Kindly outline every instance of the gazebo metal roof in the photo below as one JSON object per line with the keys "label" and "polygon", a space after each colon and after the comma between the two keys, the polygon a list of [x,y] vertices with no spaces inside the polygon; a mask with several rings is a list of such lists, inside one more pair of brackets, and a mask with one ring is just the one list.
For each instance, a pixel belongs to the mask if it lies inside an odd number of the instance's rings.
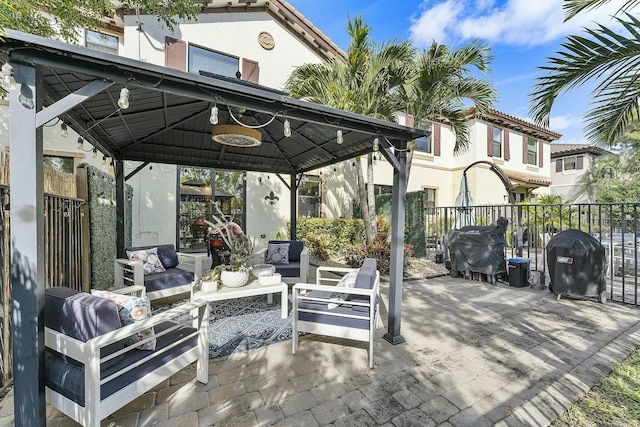
{"label": "gazebo metal roof", "polygon": [[[394,146],[401,147],[408,141],[424,135],[423,131],[291,98],[286,93],[237,79],[213,75],[198,75],[142,62],[31,35],[9,31],[2,48],[11,61],[43,65],[44,106],[48,107],[72,94],[85,100],[66,111],[53,111],[48,116],[60,118],[104,154],[119,160],[124,160],[279,173],[301,173],[371,152],[373,138],[385,139]],[[223,145],[211,140],[210,110],[215,105],[219,110],[219,124],[236,124],[229,112],[241,122],[250,126],[261,126],[262,144],[252,148]],[[119,92],[124,86],[130,90],[129,109],[118,109]],[[291,122],[291,137],[284,137],[284,122],[287,118]],[[343,130],[343,144],[337,144],[336,130]]]}
{"label": "gazebo metal roof", "polygon": [[[296,177],[301,173],[369,153],[373,150],[373,139],[378,136],[380,151],[394,167],[391,239],[391,261],[387,340],[395,344],[405,342],[400,333],[405,202],[406,150],[408,141],[427,134],[423,131],[291,98],[279,91],[234,79],[196,75],[100,52],[7,29],[7,34],[0,42],[0,62],[9,62],[13,67],[18,88],[9,93],[11,168],[11,267],[13,307],[19,315],[13,317],[16,425],[44,425],[45,408],[43,375],[44,363],[44,220],[42,170],[42,126],[58,117],[104,154],[115,159],[117,234],[118,246],[124,242],[124,160],[143,162],[132,174],[148,162],[289,174],[291,178],[292,224],[294,229]],[[251,148],[220,145],[212,141],[209,115],[213,105],[218,106],[220,123],[228,122],[231,112],[246,125],[261,125],[262,144]],[[130,107],[119,110],[117,102],[123,87],[130,89]],[[291,122],[292,136],[284,137],[284,120]],[[337,129],[343,132],[343,144],[336,140]]]}

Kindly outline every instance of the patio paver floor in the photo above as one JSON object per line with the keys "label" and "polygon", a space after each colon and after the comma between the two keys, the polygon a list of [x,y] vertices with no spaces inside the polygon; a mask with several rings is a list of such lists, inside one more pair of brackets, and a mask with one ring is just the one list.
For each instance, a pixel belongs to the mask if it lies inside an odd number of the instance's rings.
{"label": "patio paver floor", "polygon": [[[316,336],[302,337],[297,355],[291,355],[291,342],[287,341],[211,361],[209,385],[196,383],[194,368],[186,369],[103,421],[103,426],[294,426],[334,425],[339,426],[377,425],[414,426],[548,425],[610,371],[612,364],[622,360],[640,344],[640,308],[567,298],[557,301],[551,292],[442,277],[406,282],[403,287],[402,334],[407,342],[394,346],[381,338],[386,331],[386,308],[381,309],[385,326],[377,330],[373,371],[367,368],[366,344]],[[12,394],[0,402],[0,426],[13,424]],[[78,424],[48,406],[47,426],[74,426]],[[388,284],[382,282],[381,293],[386,305]]]}

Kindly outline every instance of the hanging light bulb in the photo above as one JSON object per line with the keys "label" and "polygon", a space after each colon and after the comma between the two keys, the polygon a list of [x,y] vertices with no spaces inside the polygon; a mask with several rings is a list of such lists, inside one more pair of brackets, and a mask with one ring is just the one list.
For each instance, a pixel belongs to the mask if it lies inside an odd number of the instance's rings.
{"label": "hanging light bulb", "polygon": [[63,137],[67,137],[68,135],[68,127],[66,123],[62,122],[60,126],[60,136]]}
{"label": "hanging light bulb", "polygon": [[106,165],[107,161],[106,162],[106,157],[107,156],[103,155],[102,164],[105,165]]}
{"label": "hanging light bulb", "polygon": [[218,124],[219,120],[219,111],[217,106],[215,104],[211,109],[210,118],[209,120],[212,125],[214,125]]}
{"label": "hanging light bulb", "polygon": [[376,151],[376,153],[379,149],[379,140],[376,136],[373,141],[373,151]]}
{"label": "hanging light bulb", "polygon": [[5,90],[9,91],[15,89],[17,84],[15,80],[13,67],[8,63],[4,63],[1,68],[2,78],[2,85]]}
{"label": "hanging light bulb", "polygon": [[129,108],[129,90],[125,87],[126,88],[122,88],[120,92],[120,96],[117,103],[118,105],[121,109],[125,109]]}
{"label": "hanging light bulb", "polygon": [[82,150],[83,148],[84,140],[82,136],[79,136],[77,140],[77,148]]}
{"label": "hanging light bulb", "polygon": [[149,167],[149,171],[152,171],[153,170],[153,166],[151,164]]}
{"label": "hanging light bulb", "polygon": [[290,137],[291,135],[291,130],[290,123],[287,118],[286,120],[285,118],[284,125],[284,136],[286,137]]}
{"label": "hanging light bulb", "polygon": [[376,155],[374,153],[373,158],[373,164],[375,165],[377,164],[377,160],[378,160]]}
{"label": "hanging light bulb", "polygon": [[343,142],[343,137],[342,130],[337,130],[336,135],[336,140],[337,144],[342,144]]}
{"label": "hanging light bulb", "polygon": [[92,151],[92,158],[97,158],[97,148],[94,147]]}

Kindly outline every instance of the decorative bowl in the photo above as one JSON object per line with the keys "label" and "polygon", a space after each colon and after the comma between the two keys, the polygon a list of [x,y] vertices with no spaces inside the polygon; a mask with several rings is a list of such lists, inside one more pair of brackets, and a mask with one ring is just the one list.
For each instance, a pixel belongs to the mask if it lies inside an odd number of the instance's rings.
{"label": "decorative bowl", "polygon": [[252,270],[251,271],[253,275],[257,278],[259,278],[262,273],[266,273],[273,274],[275,271],[275,266],[270,264],[257,264],[252,266]]}

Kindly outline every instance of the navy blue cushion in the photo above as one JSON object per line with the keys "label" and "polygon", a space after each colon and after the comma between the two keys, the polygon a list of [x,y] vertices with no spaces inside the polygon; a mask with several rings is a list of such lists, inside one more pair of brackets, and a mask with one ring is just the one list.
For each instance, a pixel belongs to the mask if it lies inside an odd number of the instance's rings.
{"label": "navy blue cushion", "polygon": [[[65,287],[54,287],[45,289],[45,326],[51,329],[84,342],[101,335],[120,328],[121,324],[116,304],[112,301]],[[102,349],[102,358],[123,348],[123,342],[119,342]],[[105,368],[117,364],[122,360],[122,356],[118,356],[103,364]],[[69,358],[70,363],[75,363],[73,359]],[[65,356],[61,357],[66,360]]]}
{"label": "navy blue cushion", "polygon": [[124,252],[131,251],[144,250],[156,247],[158,248],[158,256],[163,266],[167,269],[175,267],[179,265],[179,262],[175,247],[173,244],[162,244],[160,245],[156,245],[136,247],[126,248]]}
{"label": "navy blue cushion", "polygon": [[[337,316],[334,314],[360,315],[353,312],[353,307],[347,304],[342,304],[333,309],[329,310],[327,302],[310,301],[304,300],[297,305],[299,309],[313,310],[321,313],[298,312],[298,319],[302,321],[307,321],[317,323],[328,324],[369,330],[369,319],[365,317],[359,318],[343,317]],[[319,291],[312,291],[307,295],[311,297],[330,299],[331,292]]]}
{"label": "navy blue cushion", "polygon": [[[157,353],[162,349],[197,330],[191,327],[182,327],[165,335],[157,337],[156,357],[102,385],[100,399],[102,400],[124,387],[134,382],[159,367],[168,363],[174,358],[197,345],[197,335],[191,338],[162,354]],[[48,349],[45,353],[45,385],[82,406],[85,406],[84,375],[84,365],[79,366],[66,362]],[[143,350],[133,349],[125,354],[122,360],[115,366],[101,370],[101,378],[105,378],[119,369],[131,365],[152,353]],[[176,324],[173,322],[166,322],[154,327],[157,334]]]}
{"label": "navy blue cushion", "polygon": [[294,262],[300,262],[301,253],[304,248],[304,244],[302,241],[280,240],[269,240],[268,244],[290,243],[289,249],[289,253],[288,260],[289,258],[289,263]]}
{"label": "navy blue cushion", "polygon": [[274,264],[275,272],[281,274],[282,277],[300,277],[300,262],[291,262],[288,264]]}
{"label": "navy blue cushion", "polygon": [[[377,272],[377,261],[372,258],[366,258],[363,262],[356,279],[355,287],[362,289],[372,289],[375,283]],[[369,302],[369,298],[367,296],[359,295],[352,295],[350,299],[353,301],[364,302]],[[368,308],[365,306],[353,306],[354,311],[368,312]]]}
{"label": "navy blue cushion", "polygon": [[171,268],[163,272],[144,275],[144,284],[147,291],[148,292],[156,291],[184,285],[188,284],[194,281],[194,273],[189,271],[178,268]]}

